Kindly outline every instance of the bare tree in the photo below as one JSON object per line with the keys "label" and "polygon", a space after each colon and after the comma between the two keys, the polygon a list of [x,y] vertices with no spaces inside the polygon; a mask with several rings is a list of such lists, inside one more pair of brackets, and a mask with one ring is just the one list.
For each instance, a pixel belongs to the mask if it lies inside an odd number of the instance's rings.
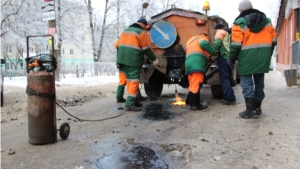
{"label": "bare tree", "polygon": [[98,59],[97,61],[101,60],[100,59],[101,54],[102,50],[103,43],[104,37],[105,28],[106,24],[106,21],[109,9],[113,6],[108,6],[109,2],[109,0],[105,0],[105,6],[103,19],[102,28],[100,40],[98,54],[99,57],[96,59]]}
{"label": "bare tree", "polygon": [[87,6],[88,11],[89,23],[89,27],[92,41],[92,45],[93,55],[94,61],[98,61],[98,59],[96,49],[95,35],[94,37],[95,30],[93,16],[93,11],[91,1],[92,0],[89,0],[85,1],[85,2]]}
{"label": "bare tree", "polygon": [[[41,11],[40,4],[42,3],[35,1],[23,0],[21,1],[7,0],[1,2],[1,11],[2,15],[1,26],[1,41],[2,57],[6,59],[14,68],[16,71],[20,59],[24,59],[23,53],[26,48],[26,37],[30,35],[40,34],[40,30],[46,28],[46,24],[42,22],[41,18],[36,18],[36,12]],[[12,51],[8,54],[7,50],[9,46]]]}
{"label": "bare tree", "polygon": [[2,1],[1,6],[2,15],[1,24],[1,39],[6,33],[10,32],[9,27],[12,23],[14,19],[13,17],[17,15],[19,15],[20,11],[21,7],[22,9],[23,3],[26,1],[22,0],[20,5],[17,5],[13,3],[13,0],[4,0],[6,1]]}

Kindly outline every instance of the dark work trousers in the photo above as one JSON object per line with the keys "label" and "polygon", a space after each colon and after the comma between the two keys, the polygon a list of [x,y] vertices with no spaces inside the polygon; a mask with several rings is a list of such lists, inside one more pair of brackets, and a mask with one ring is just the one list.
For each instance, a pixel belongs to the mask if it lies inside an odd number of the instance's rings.
{"label": "dark work trousers", "polygon": [[218,59],[218,69],[220,81],[222,88],[223,91],[225,96],[224,100],[231,102],[237,101],[236,100],[236,96],[235,98],[234,92],[231,86],[230,79],[231,69],[228,64],[227,59],[220,57]]}

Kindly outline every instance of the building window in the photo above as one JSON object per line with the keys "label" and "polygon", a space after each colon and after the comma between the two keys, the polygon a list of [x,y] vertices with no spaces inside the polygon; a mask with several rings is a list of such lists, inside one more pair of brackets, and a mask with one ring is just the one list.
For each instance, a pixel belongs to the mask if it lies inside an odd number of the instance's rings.
{"label": "building window", "polygon": [[63,47],[62,52],[62,54],[65,54],[65,49]]}
{"label": "building window", "polygon": [[12,47],[13,46],[9,45],[7,47],[7,53],[12,53]]}
{"label": "building window", "polygon": [[81,27],[81,29],[84,30],[84,24],[82,22]]}
{"label": "building window", "polygon": [[70,54],[73,55],[74,55],[74,49],[70,49]]}

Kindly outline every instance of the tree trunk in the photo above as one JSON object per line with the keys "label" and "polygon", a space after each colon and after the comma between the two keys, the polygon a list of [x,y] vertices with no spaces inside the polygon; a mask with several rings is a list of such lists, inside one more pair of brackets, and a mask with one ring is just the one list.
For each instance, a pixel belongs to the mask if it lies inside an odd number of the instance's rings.
{"label": "tree trunk", "polygon": [[57,0],[57,13],[56,18],[59,18],[57,19],[56,20],[57,38],[59,38],[55,40],[59,41],[57,43],[57,48],[58,48],[55,53],[57,57],[56,59],[57,63],[57,67],[55,71],[55,81],[60,81],[60,75],[61,61],[62,57],[61,59],[61,52],[62,40],[61,36],[62,38],[61,26],[60,22],[61,20],[59,19],[61,15],[61,0]]}
{"label": "tree trunk", "polygon": [[98,59],[96,50],[95,39],[94,34],[95,28],[94,30],[93,15],[93,11],[91,3],[91,0],[88,0],[87,9],[88,7],[89,18],[90,34],[91,34],[92,42],[93,57],[95,62],[99,60]]}
{"label": "tree trunk", "polygon": [[119,31],[120,25],[120,20],[119,22],[120,14],[121,4],[120,0],[117,0],[117,36],[121,35],[120,34],[120,29]]}
{"label": "tree trunk", "polygon": [[102,26],[101,35],[99,47],[98,54],[99,58],[98,56],[98,61],[100,61],[101,54],[102,50],[103,43],[105,30],[106,22],[107,15],[108,11],[108,6],[109,0],[106,0],[104,14],[103,22]]}

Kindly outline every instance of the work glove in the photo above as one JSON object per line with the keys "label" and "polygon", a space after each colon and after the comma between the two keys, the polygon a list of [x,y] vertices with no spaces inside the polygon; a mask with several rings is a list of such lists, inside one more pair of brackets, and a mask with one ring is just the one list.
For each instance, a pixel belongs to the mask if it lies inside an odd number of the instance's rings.
{"label": "work glove", "polygon": [[121,64],[117,64],[117,68],[120,69],[124,66]]}
{"label": "work glove", "polygon": [[158,59],[156,59],[152,62],[154,66],[159,66],[159,62]]}

